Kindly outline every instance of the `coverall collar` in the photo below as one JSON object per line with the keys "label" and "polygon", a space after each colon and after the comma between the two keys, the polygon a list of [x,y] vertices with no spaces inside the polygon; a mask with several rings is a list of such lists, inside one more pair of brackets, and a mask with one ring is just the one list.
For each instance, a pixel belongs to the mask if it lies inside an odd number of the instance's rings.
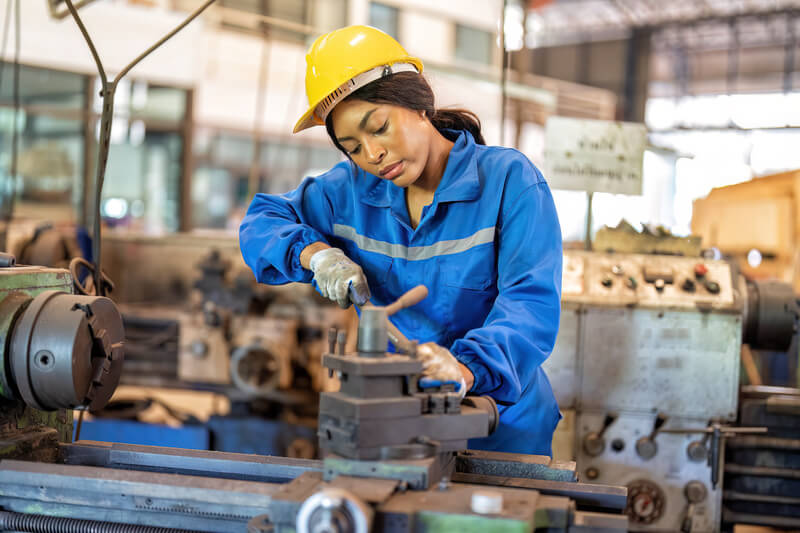
{"label": "coverall collar", "polygon": [[[468,201],[476,199],[480,193],[480,184],[478,176],[476,146],[472,135],[466,131],[444,130],[443,135],[455,143],[449,154],[445,170],[434,196],[433,204],[447,202]],[[361,202],[376,207],[391,207],[400,206],[405,210],[405,197],[403,189],[395,186],[387,181],[358,169],[356,183],[358,196]]]}

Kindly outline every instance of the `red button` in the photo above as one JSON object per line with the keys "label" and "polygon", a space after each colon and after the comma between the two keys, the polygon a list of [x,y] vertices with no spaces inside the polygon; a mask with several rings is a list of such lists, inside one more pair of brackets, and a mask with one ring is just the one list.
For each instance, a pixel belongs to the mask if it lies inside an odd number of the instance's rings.
{"label": "red button", "polygon": [[705,276],[708,272],[708,269],[705,264],[699,263],[695,265],[694,269],[694,273],[697,278],[701,278]]}

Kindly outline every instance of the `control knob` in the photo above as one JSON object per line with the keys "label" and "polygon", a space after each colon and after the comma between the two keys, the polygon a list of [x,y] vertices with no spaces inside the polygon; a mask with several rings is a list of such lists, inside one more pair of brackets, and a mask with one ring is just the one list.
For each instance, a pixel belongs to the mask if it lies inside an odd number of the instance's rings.
{"label": "control knob", "polygon": [[694,293],[696,289],[696,285],[695,281],[690,278],[686,278],[681,287],[685,292]]}

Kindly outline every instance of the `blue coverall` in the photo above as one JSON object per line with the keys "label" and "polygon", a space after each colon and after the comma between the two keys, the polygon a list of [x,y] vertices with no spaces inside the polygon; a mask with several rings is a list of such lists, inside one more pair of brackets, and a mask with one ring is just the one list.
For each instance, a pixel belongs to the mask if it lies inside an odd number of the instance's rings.
{"label": "blue coverall", "polygon": [[559,325],[562,258],[561,233],[551,193],[539,170],[521,152],[511,149],[478,145],[466,131],[445,130],[445,135],[455,142],[432,203],[424,208],[417,229],[411,229],[404,190],[345,161],[320,176],[305,179],[297,189],[284,195],[256,194],[239,229],[242,255],[260,283],[312,282],[312,272],[301,267],[300,253],[307,245],[319,241],[341,249],[364,270],[375,305],[387,305],[417,284],[426,284],[430,295],[418,304],[393,316],[393,322],[408,337],[422,343],[432,341],[446,348],[475,375],[471,393],[492,396],[498,403],[501,424],[492,436],[470,441],[470,448],[509,452],[551,455],[552,435],[560,416],[550,383],[541,366],[552,350]]}

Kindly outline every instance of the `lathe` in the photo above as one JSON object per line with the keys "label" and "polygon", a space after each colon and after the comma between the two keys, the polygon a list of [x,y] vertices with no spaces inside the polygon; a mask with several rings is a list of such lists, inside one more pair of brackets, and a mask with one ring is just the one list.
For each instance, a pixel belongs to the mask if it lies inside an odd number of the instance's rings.
{"label": "lathe", "polygon": [[[70,410],[103,405],[114,391],[122,360],[122,322],[111,300],[69,295],[71,282],[66,271],[11,266],[0,269],[4,287],[0,302],[5,340],[0,475],[0,531],[239,531],[356,532],[379,531],[625,531],[628,521],[622,513],[628,497],[625,487],[579,483],[574,462],[561,463],[542,457],[465,450],[467,439],[489,435],[497,421],[497,410],[491,397],[468,397],[463,401],[451,387],[420,388],[418,377],[422,368],[414,353],[386,354],[385,311],[381,308],[363,308],[357,353],[344,353],[345,335],[333,331],[323,365],[340,377],[341,391],[320,395],[319,447],[326,453],[321,461],[92,442],[71,442]],[[48,434],[49,438],[32,438],[33,434]]]}
{"label": "lathe", "polygon": [[553,353],[544,365],[561,408],[567,415],[557,433],[564,430],[575,451],[564,459],[575,459],[583,479],[627,485],[632,531],[718,531],[723,513],[722,471],[724,460],[722,441],[735,434],[763,432],[765,428],[732,428],[737,418],[741,344],[786,351],[797,327],[797,304],[790,284],[746,281],[729,262],[676,256],[585,252],[566,250],[564,260],[561,326]]}

